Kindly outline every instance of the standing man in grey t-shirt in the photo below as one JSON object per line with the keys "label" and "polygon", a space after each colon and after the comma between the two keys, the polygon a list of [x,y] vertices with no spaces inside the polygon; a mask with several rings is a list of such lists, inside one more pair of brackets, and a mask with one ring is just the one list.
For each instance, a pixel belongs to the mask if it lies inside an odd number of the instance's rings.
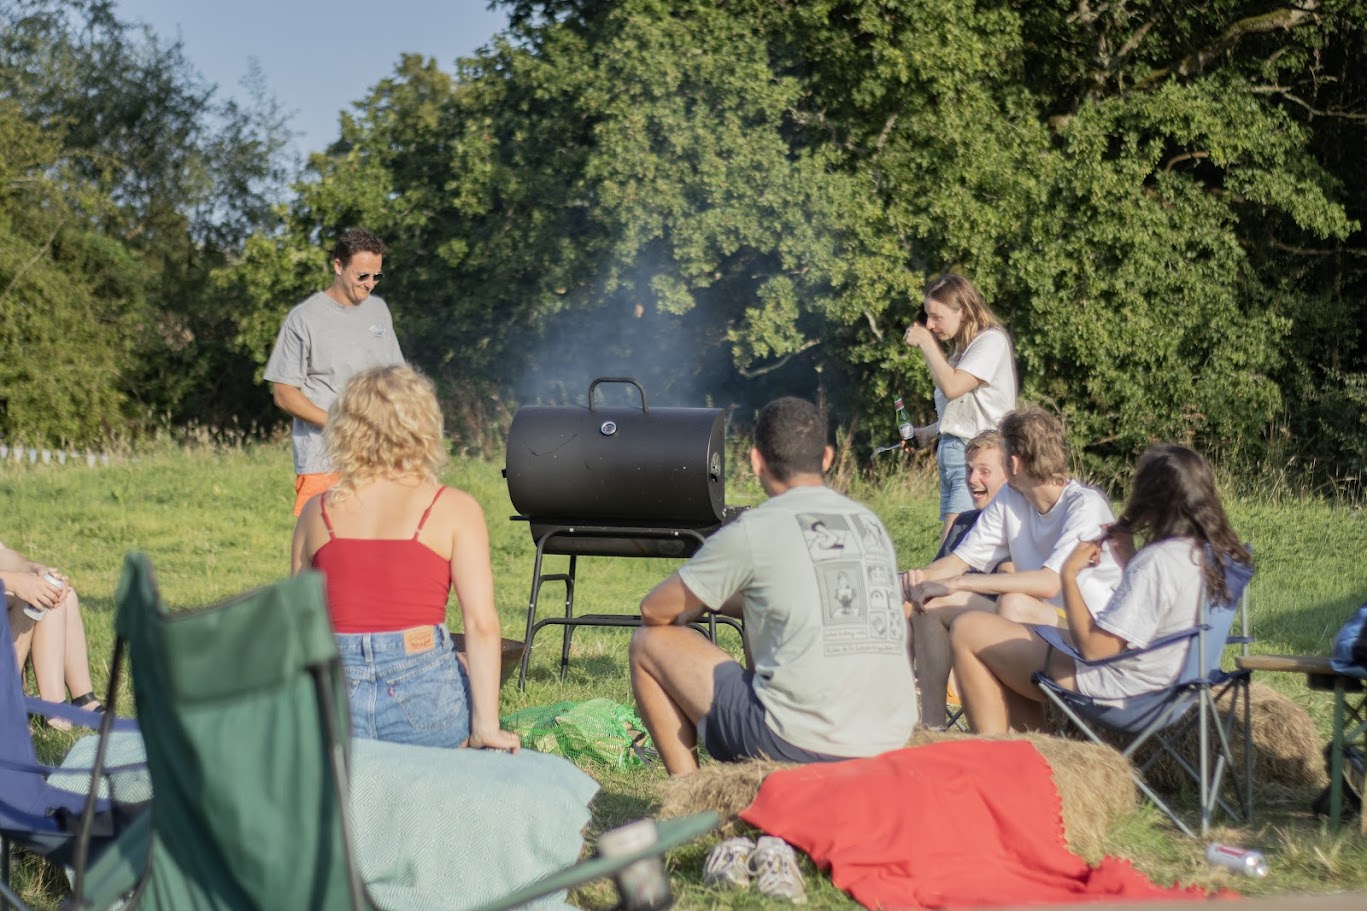
{"label": "standing man in grey t-shirt", "polygon": [[382,276],[382,261],[389,248],[373,233],[363,228],[352,228],[341,235],[332,251],[333,284],[311,296],[291,310],[283,323],[265,370],[265,379],[273,384],[274,403],[293,417],[292,434],[296,498],[293,512],[297,517],[307,501],[339,480],[324,452],[322,433],[329,409],[353,375],[370,368],[404,363],[386,303],[371,293]]}
{"label": "standing man in grey t-shirt", "polygon": [[[758,417],[750,462],[769,500],[716,532],[689,562],[651,591],[641,603],[642,626],[633,637],[630,653],[631,678],[638,709],[671,776],[696,771],[699,738],[713,758],[728,761],[765,756],[781,761],[808,762],[867,756],[904,746],[917,719],[917,706],[906,649],[907,628],[895,573],[895,553],[887,531],[872,511],[824,486],[824,473],[834,459],[818,409],[803,399],[786,397],[767,404]],[[743,617],[753,661],[751,672],[686,625],[709,610]]]}

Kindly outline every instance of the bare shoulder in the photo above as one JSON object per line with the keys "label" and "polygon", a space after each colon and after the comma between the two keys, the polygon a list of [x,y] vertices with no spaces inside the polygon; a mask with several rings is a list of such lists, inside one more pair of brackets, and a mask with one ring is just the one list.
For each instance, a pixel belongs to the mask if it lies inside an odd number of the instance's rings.
{"label": "bare shoulder", "polygon": [[439,517],[456,525],[473,521],[484,522],[484,512],[479,502],[469,493],[461,489],[448,486],[437,499],[433,509],[433,517]]}

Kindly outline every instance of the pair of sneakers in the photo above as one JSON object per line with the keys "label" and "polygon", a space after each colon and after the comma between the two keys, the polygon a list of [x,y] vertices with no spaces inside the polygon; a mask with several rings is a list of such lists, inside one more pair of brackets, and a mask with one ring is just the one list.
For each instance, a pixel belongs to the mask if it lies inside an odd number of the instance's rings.
{"label": "pair of sneakers", "polygon": [[718,844],[709,854],[704,866],[704,884],[710,887],[745,889],[753,882],[758,892],[768,897],[785,899],[795,904],[806,904],[806,897],[802,877],[793,848],[780,838],[772,836],[761,836],[757,842],[745,837],[730,838]]}

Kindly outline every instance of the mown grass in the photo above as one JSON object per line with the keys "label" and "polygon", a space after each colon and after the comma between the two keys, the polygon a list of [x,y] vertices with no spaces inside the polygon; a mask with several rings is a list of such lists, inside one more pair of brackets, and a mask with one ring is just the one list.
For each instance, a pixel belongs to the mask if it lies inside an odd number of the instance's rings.
{"label": "mown grass", "polygon": [[[65,569],[81,593],[97,687],[104,687],[112,645],[113,595],[125,551],[137,549],[152,555],[166,600],[173,608],[198,606],[283,576],[288,568],[292,491],[288,448],[276,445],[217,451],[166,447],[97,468],[0,464],[0,539],[27,554]],[[1229,503],[1234,524],[1254,546],[1259,570],[1251,591],[1257,652],[1320,653],[1351,610],[1367,598],[1367,513],[1361,507],[1267,495]],[[1218,831],[1215,837],[1264,849],[1273,871],[1265,880],[1233,880],[1228,872],[1205,865],[1202,844],[1182,837],[1157,813],[1145,807],[1115,827],[1105,851],[1132,859],[1141,870],[1160,881],[1232,886],[1251,894],[1367,891],[1367,841],[1352,825],[1332,834],[1308,814],[1309,795],[1296,795],[1290,804],[1259,806],[1259,819],[1248,829]],[[558,680],[558,629],[539,636],[525,693],[510,685],[502,694],[503,712],[566,699],[610,698],[631,702],[625,662],[626,632],[583,628],[576,634],[568,678]],[[506,636],[523,638],[534,549],[526,524],[507,521],[513,513],[497,463],[466,459],[449,467],[447,481],[470,491],[484,504],[490,528],[498,607]],[[840,482],[881,514],[894,538],[902,565],[921,564],[930,557],[939,525],[925,472],[892,471],[873,481],[846,472]],[[580,558],[576,612],[632,612],[643,593],[678,564],[674,561]],[[606,772],[588,768],[603,786],[594,810],[594,832],[653,812],[663,771]],[[675,852],[669,859],[681,908],[759,908],[769,904],[756,895],[711,893],[700,886],[702,861],[712,841],[704,840]],[[41,907],[54,907],[62,887],[60,876],[30,858],[20,865],[17,878],[21,890]],[[1327,739],[1330,700],[1289,675],[1262,675],[1262,679],[1308,708]],[[805,860],[809,898],[816,907],[854,906]],[[758,503],[762,496],[748,473],[734,468],[727,502]],[[35,733],[48,759],[61,755],[73,736],[42,728]],[[575,893],[575,902],[594,909],[612,904],[611,888],[601,884]],[[542,613],[561,609],[562,589],[550,584],[542,596]],[[563,567],[566,558],[549,558],[551,572]],[[132,702],[126,692],[119,701],[127,712]],[[453,609],[449,620],[458,629],[460,615]]]}

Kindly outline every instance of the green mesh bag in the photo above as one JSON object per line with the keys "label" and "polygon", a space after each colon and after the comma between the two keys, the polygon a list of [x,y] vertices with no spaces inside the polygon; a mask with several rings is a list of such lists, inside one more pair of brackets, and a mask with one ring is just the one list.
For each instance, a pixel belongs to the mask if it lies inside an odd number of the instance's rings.
{"label": "green mesh bag", "polygon": [[579,765],[589,764],[621,769],[642,766],[656,755],[642,722],[632,709],[607,698],[599,698],[582,702],[564,701],[545,706],[527,708],[499,719],[503,728],[518,735],[524,748],[563,756]]}

